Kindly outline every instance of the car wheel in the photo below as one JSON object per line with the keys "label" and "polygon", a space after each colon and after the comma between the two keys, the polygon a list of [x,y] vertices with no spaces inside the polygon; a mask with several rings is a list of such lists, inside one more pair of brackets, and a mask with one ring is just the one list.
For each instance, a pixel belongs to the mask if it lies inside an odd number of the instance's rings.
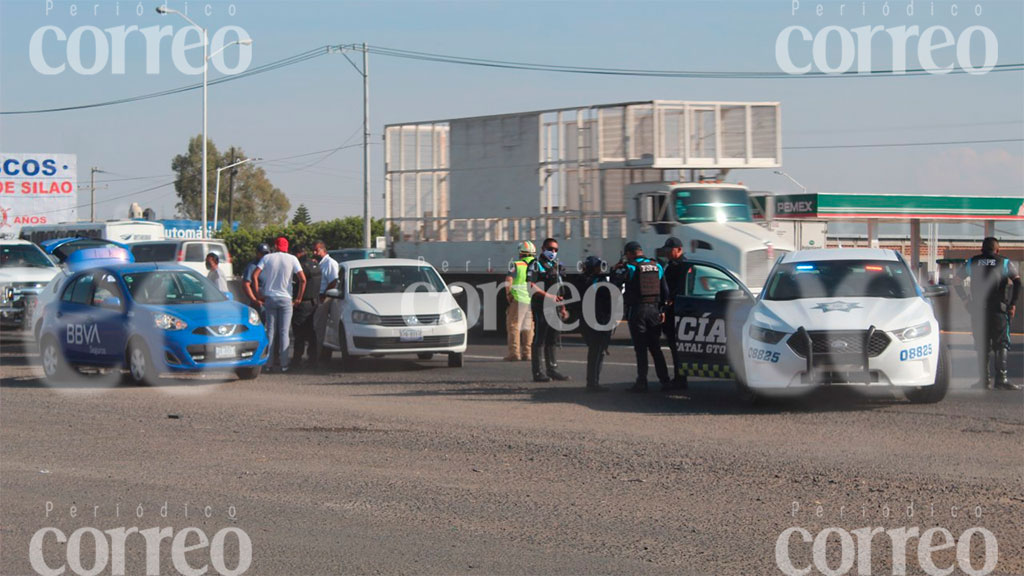
{"label": "car wheel", "polygon": [[126,365],[127,371],[125,375],[126,382],[136,385],[151,385],[157,383],[158,379],[156,369],[151,356],[145,344],[136,338],[131,340],[126,351]]}
{"label": "car wheel", "polygon": [[245,367],[237,368],[235,372],[237,376],[240,380],[254,380],[260,375],[262,366],[252,366],[250,367]]}
{"label": "car wheel", "polygon": [[65,381],[68,377],[71,371],[64,358],[63,353],[57,340],[52,336],[47,336],[40,345],[40,355],[42,368],[46,379],[54,383],[59,383]]}
{"label": "car wheel", "polygon": [[463,353],[448,353],[448,367],[458,368],[463,366]]}
{"label": "car wheel", "polygon": [[421,360],[431,360],[433,357],[433,353],[425,352],[421,353],[417,353],[417,358]]}
{"label": "car wheel", "polygon": [[905,395],[910,402],[926,404],[939,402],[944,399],[948,391],[950,381],[951,367],[949,355],[947,348],[940,345],[940,350],[936,370],[936,376],[934,384],[930,386],[925,386],[912,389],[906,391]]}

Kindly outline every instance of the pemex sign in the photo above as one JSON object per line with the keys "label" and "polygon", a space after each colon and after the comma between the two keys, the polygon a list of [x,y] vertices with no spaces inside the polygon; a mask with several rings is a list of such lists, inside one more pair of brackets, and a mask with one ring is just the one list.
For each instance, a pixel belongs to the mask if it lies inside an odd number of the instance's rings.
{"label": "pemex sign", "polygon": [[27,153],[0,153],[0,237],[16,237],[22,226],[73,221],[76,216],[77,186],[77,156],[72,154]]}

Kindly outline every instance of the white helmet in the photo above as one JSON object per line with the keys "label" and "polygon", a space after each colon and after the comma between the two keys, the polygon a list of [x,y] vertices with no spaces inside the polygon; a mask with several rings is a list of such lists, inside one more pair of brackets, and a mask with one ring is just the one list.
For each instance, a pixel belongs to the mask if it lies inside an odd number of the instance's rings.
{"label": "white helmet", "polygon": [[531,241],[524,241],[519,243],[518,248],[520,254],[531,254],[531,255],[536,253],[536,249],[534,245]]}

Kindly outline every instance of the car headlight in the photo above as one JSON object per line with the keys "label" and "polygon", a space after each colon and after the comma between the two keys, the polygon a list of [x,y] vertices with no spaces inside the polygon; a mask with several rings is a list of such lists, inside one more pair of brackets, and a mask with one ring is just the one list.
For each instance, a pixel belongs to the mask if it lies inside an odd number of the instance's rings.
{"label": "car headlight", "polygon": [[250,325],[257,326],[260,324],[260,318],[256,309],[250,308],[248,315],[248,321]]}
{"label": "car headlight", "polygon": [[751,324],[748,331],[749,336],[755,340],[771,344],[776,344],[784,338],[787,334],[787,333]]}
{"label": "car headlight", "polygon": [[373,313],[356,310],[352,312],[352,322],[359,324],[372,324],[377,325],[381,323],[381,319],[379,315]]}
{"label": "car headlight", "polygon": [[12,301],[13,297],[14,290],[12,286],[2,286],[0,289],[0,303],[6,303]]}
{"label": "car headlight", "polygon": [[438,324],[442,324],[455,323],[461,321],[463,318],[463,314],[460,308],[457,307],[439,316]]}
{"label": "car headlight", "polygon": [[928,322],[894,331],[894,334],[902,341],[908,341],[924,337],[931,334],[931,326]]}
{"label": "car headlight", "polygon": [[173,315],[162,313],[154,315],[154,321],[157,328],[169,331],[178,331],[187,328],[187,323]]}

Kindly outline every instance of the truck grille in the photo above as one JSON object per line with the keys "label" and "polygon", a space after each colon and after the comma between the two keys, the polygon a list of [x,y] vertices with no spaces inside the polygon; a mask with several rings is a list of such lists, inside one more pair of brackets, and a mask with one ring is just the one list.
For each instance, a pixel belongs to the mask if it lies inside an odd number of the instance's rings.
{"label": "truck grille", "polygon": [[[866,347],[868,357],[877,357],[886,349],[891,340],[885,332],[875,330],[868,341],[868,331],[810,331],[809,334],[815,355],[846,354],[862,355]],[[807,342],[798,334],[794,334],[788,339],[787,344],[799,357],[807,358]]]}

